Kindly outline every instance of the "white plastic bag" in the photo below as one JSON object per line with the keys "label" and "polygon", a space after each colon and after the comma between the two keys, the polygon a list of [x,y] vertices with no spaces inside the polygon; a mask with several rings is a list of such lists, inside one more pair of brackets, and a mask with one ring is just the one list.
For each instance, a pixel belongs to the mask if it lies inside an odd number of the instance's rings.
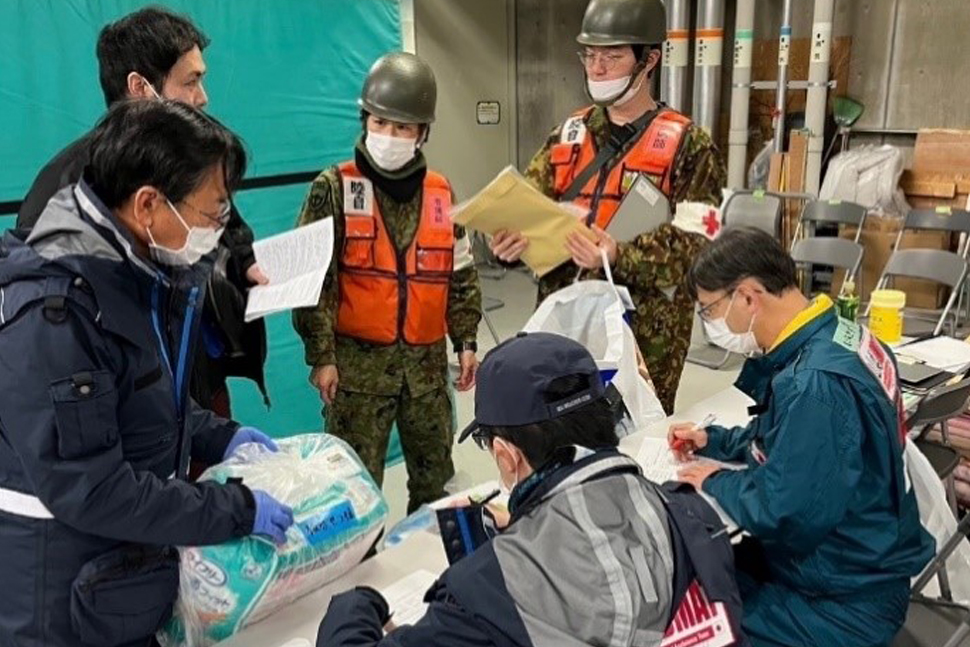
{"label": "white plastic bag", "polygon": [[[957,522],[947,501],[943,485],[929,461],[911,441],[906,441],[904,451],[904,459],[917,502],[921,523],[935,539],[938,552],[947,540],[954,535],[957,529]],[[970,603],[970,545],[964,540],[947,560],[947,572],[954,600],[964,603]],[[937,580],[933,580],[929,586],[934,586]]]}
{"label": "white plastic bag", "polygon": [[225,482],[230,478],[241,478],[250,489],[263,490],[294,509],[294,525],[288,530],[285,544],[278,547],[266,538],[251,536],[215,546],[181,548],[180,592],[173,619],[158,636],[163,647],[204,647],[229,637],[246,625],[266,617],[292,601],[336,579],[358,564],[380,535],[387,517],[387,506],[381,492],[349,445],[330,435],[319,433],[291,437],[278,441],[279,451],[275,453],[253,442],[238,449],[230,459],[206,471],[200,479]]}
{"label": "white plastic bag", "polygon": [[522,329],[527,332],[547,332],[563,335],[581,343],[589,350],[605,378],[615,386],[621,395],[632,420],[632,431],[643,429],[648,424],[665,418],[664,410],[652,388],[638,371],[636,341],[632,331],[624,319],[626,308],[616,288],[611,281],[588,280],[575,283],[550,295],[539,307]]}
{"label": "white plastic bag", "polygon": [[896,147],[885,145],[881,146],[864,146],[841,153],[832,158],[819,193],[819,200],[844,200],[857,203],[874,212],[891,217],[902,217],[910,209],[899,186],[899,180],[903,171],[902,152]]}

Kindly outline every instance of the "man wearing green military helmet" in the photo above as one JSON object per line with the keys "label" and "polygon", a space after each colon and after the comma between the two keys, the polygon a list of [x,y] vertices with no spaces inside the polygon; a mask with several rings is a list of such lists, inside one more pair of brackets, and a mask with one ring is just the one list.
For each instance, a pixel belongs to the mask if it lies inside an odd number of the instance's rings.
{"label": "man wearing green military helmet", "polygon": [[448,384],[447,337],[451,338],[461,368],[456,387],[463,391],[472,388],[477,364],[477,329],[481,316],[481,292],[466,233],[453,225],[448,215],[453,197],[448,179],[428,169],[422,151],[435,116],[436,84],[430,65],[411,53],[393,53],[380,58],[368,72],[359,101],[363,132],[355,148],[353,159],[325,170],[313,182],[298,221],[300,226],[333,216],[336,252],[317,307],[295,311],[294,324],[304,343],[311,383],[321,392],[327,431],[349,442],[380,485],[391,427],[397,422],[409,477],[409,512],[444,495],[444,484],[452,477],[452,408]]}
{"label": "man wearing green military helmet", "polygon": [[[684,284],[686,273],[697,253],[716,232],[717,214],[709,206],[719,204],[725,177],[724,165],[708,133],[652,97],[649,81],[661,62],[661,44],[666,38],[666,13],[661,0],[589,0],[578,39],[587,95],[594,105],[579,110],[554,130],[526,168],[526,176],[546,195],[558,201],[571,201],[586,212],[586,222],[599,238],[596,244],[577,234],[566,243],[572,260],[540,278],[538,301],[580,278],[600,278],[603,264],[601,251],[605,251],[616,282],[628,286],[636,308],[630,323],[664,409],[671,414],[690,341],[693,319],[692,304]],[[673,221],[628,241],[615,241],[606,231],[627,191],[639,173],[648,177],[677,208]],[[493,253],[504,262],[516,262],[529,244],[519,232],[502,231],[491,240]]]}

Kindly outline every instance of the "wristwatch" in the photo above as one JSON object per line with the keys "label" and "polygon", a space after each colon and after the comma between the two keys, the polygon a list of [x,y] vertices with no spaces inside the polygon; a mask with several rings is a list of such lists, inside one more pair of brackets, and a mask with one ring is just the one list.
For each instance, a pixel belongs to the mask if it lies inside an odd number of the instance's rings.
{"label": "wristwatch", "polygon": [[466,351],[477,352],[478,348],[477,342],[473,341],[465,341],[455,346],[454,351],[456,354],[461,353]]}

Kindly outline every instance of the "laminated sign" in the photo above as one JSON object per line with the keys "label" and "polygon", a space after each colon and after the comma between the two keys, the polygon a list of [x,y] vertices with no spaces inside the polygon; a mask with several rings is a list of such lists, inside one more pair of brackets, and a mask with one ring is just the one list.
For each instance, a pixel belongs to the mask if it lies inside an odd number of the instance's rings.
{"label": "laminated sign", "polygon": [[662,640],[661,647],[729,647],[736,642],[725,605],[719,602],[710,602],[696,580],[690,586]]}

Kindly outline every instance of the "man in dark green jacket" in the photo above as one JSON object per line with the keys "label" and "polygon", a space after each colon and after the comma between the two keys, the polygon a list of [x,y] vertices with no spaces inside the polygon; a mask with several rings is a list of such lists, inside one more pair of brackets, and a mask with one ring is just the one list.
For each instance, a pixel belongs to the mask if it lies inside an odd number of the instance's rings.
{"label": "man in dark green jacket", "polygon": [[744,629],[755,645],[888,645],[905,619],[911,580],[934,555],[934,541],[920,523],[915,496],[907,480],[903,456],[905,432],[895,358],[866,328],[838,317],[830,299],[824,294],[810,301],[798,291],[794,261],[770,235],[753,229],[741,228],[727,230],[700,254],[688,278],[710,338],[726,348],[749,355],[736,386],[758,403],[750,410],[756,415],[746,427],[697,429],[693,424],[676,425],[670,429],[671,443],[684,459],[690,451],[719,460],[746,462],[747,470],[720,470],[704,463],[687,464],[680,477],[711,495],[753,540],[745,540],[738,551],[738,575],[744,606]]}

